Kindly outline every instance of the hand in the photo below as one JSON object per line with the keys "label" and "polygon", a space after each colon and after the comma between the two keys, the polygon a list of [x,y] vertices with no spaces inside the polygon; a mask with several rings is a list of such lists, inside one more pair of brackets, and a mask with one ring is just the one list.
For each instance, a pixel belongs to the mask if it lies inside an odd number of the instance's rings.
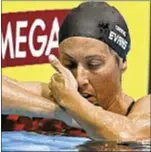
{"label": "hand", "polygon": [[60,62],[54,55],[50,55],[49,57],[49,61],[53,67],[53,68],[57,69],[55,70],[58,72],[53,75],[49,84],[49,89],[51,90],[52,94],[56,101],[59,105],[65,108],[68,103],[68,102],[72,102],[72,96],[76,91],[77,93],[77,82],[71,72],[63,66]]}

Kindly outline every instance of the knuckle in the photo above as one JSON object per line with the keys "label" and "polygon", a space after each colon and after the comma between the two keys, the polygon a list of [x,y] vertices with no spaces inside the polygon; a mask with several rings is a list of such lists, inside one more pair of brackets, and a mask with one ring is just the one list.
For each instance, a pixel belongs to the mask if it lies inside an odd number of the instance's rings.
{"label": "knuckle", "polygon": [[51,79],[55,79],[53,78],[57,77],[58,74],[56,73],[54,73],[51,78]]}
{"label": "knuckle", "polygon": [[58,61],[54,60],[56,61],[53,61],[53,64],[58,67],[60,65]]}

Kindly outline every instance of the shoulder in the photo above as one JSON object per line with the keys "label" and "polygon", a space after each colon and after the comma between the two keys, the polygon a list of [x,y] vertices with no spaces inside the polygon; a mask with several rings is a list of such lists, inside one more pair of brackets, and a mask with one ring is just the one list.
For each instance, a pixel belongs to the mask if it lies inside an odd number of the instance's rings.
{"label": "shoulder", "polygon": [[139,116],[146,115],[150,115],[150,108],[151,94],[148,95],[143,97],[137,100],[131,110],[128,116],[131,117],[136,116],[134,117]]}

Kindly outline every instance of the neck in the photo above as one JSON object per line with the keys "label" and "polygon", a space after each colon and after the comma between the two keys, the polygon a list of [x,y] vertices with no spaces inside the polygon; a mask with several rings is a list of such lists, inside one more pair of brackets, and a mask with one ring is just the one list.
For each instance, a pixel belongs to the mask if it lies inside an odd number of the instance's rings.
{"label": "neck", "polygon": [[116,113],[124,115],[126,115],[127,111],[127,110],[129,106],[133,100],[132,98],[125,94],[121,91],[114,96],[108,101],[108,105],[106,109],[106,110]]}

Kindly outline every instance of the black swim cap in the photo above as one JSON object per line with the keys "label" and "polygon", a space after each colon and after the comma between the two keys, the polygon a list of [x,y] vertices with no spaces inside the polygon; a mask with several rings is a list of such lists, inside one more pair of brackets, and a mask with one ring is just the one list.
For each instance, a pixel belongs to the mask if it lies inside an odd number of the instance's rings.
{"label": "black swim cap", "polygon": [[59,36],[59,43],[61,43],[64,39],[75,36],[91,37],[102,41],[109,45],[110,49],[111,48],[118,53],[120,57],[125,58],[128,51],[129,51],[130,47],[130,37],[128,28],[126,23],[123,17],[116,8],[111,6],[108,4],[104,2],[85,2],[81,4],[76,8],[72,9],[72,10],[66,17],[60,29]]}

